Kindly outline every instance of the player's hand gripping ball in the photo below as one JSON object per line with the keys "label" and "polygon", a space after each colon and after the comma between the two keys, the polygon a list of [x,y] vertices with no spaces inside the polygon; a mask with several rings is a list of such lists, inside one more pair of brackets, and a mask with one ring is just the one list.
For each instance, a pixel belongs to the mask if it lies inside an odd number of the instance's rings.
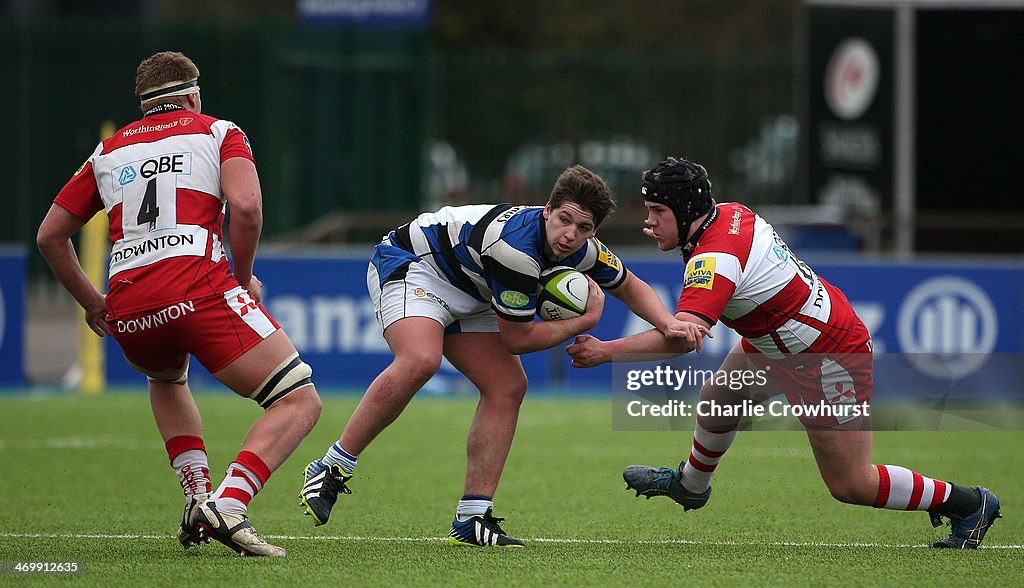
{"label": "player's hand gripping ball", "polygon": [[589,294],[589,286],[587,278],[577,270],[566,266],[555,266],[541,272],[538,287],[537,313],[544,321],[559,320],[577,317],[585,313]]}

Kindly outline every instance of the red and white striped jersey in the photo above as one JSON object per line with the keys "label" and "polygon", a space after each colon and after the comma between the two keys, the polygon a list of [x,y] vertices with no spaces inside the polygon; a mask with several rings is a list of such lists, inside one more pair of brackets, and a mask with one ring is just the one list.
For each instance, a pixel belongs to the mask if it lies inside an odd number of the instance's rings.
{"label": "red and white striped jersey", "polygon": [[109,266],[108,312],[124,313],[165,306],[188,299],[221,294],[235,286],[222,244],[225,201],[221,191],[221,163],[233,157],[253,158],[246,135],[233,123],[189,111],[175,105],[161,105],[150,110],[143,118],[117,131],[112,137],[102,142],[56,197],[54,202],[85,221],[102,209],[108,214],[111,249]]}
{"label": "red and white striped jersey", "polygon": [[687,262],[684,285],[676,312],[687,312],[700,316],[712,324],[719,320],[745,338],[768,357],[778,359],[784,354],[805,352],[825,353],[835,350],[858,319],[844,295],[817,275],[811,268],[792,253],[770,224],[743,205],[732,203],[717,204],[718,216],[702,235]]}

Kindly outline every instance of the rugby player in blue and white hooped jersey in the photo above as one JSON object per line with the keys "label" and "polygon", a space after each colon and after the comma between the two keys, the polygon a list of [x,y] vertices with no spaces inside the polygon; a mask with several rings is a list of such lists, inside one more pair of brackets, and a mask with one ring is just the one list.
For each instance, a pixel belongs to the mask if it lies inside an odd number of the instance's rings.
{"label": "rugby player in blue and white hooped jersey", "polygon": [[[633,312],[661,330],[674,319],[649,286],[623,267],[617,257],[595,237],[597,229],[614,207],[610,189],[602,178],[579,164],[560,174],[546,206],[477,205],[445,208],[424,215],[388,234],[375,249],[366,280],[384,335],[394,355],[393,363],[373,381],[347,424],[337,444],[307,466],[300,500],[317,526],[326,523],[339,493],[350,493],[345,483],[352,477],[358,456],[383,429],[396,419],[414,395],[437,372],[443,355],[479,389],[480,399],[468,436],[465,486],[448,539],[453,544],[485,546],[522,546],[524,542],[504,533],[492,512],[494,496],[513,438],[527,380],[518,355],[550,348],[596,326],[603,310],[604,288],[623,301]],[[588,276],[590,292],[585,314],[560,321],[535,322],[537,282],[542,270],[557,265],[573,266]],[[695,345],[706,332],[695,327],[692,334]],[[426,464],[420,475],[427,476],[432,469]]]}

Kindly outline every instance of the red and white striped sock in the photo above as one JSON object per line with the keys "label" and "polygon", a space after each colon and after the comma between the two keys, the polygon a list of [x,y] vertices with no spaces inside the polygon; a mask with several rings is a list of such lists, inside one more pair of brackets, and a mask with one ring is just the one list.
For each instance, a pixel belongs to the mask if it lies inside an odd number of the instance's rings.
{"label": "red and white striped sock", "polygon": [[260,457],[250,451],[242,451],[229,466],[226,477],[212,497],[220,511],[236,514],[245,514],[250,501],[263,487],[272,473]]}
{"label": "red and white striped sock", "polygon": [[949,498],[952,488],[952,484],[938,480],[934,480],[900,466],[875,464],[879,477],[879,487],[873,507],[900,510],[932,510],[944,503]]}
{"label": "red and white striped sock", "polygon": [[715,470],[722,457],[732,444],[738,435],[738,420],[731,424],[720,428],[710,427],[698,417],[695,427],[692,445],[690,454],[681,471],[680,482],[688,491],[696,493],[702,493],[707,490]]}
{"label": "red and white striped sock", "polygon": [[186,499],[196,494],[210,493],[212,487],[209,475],[208,459],[202,438],[195,436],[177,436],[168,440],[165,445],[171,465],[178,477]]}

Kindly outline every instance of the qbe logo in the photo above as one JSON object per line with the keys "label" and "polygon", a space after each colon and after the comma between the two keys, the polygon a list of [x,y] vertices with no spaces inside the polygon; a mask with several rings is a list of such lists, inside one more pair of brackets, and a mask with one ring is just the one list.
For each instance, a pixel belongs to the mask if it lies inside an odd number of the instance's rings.
{"label": "qbe logo", "polygon": [[986,360],[995,347],[998,335],[998,322],[994,305],[986,293],[973,282],[959,277],[940,276],[921,283],[908,294],[899,310],[898,337],[903,353],[922,354],[915,366],[924,373],[936,376],[963,377],[977,370]]}
{"label": "qbe logo", "polygon": [[123,168],[118,176],[118,182],[120,186],[124,186],[130,183],[136,179],[137,174],[133,166],[129,165]]}

